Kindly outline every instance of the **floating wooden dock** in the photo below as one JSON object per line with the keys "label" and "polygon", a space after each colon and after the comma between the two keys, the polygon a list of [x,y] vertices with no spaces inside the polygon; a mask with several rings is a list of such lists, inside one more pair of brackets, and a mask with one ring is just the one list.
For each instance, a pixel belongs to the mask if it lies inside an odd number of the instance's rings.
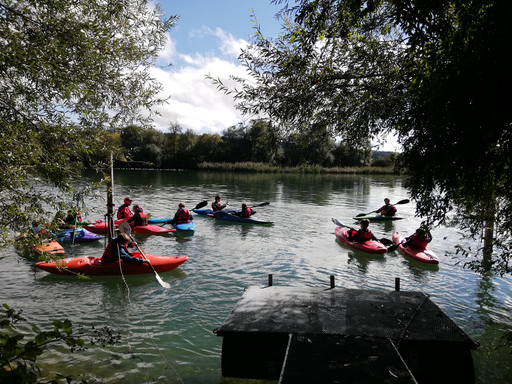
{"label": "floating wooden dock", "polygon": [[398,285],[394,291],[363,290],[334,288],[331,279],[331,289],[269,286],[248,288],[240,300],[221,326],[217,330],[217,335],[223,337],[222,356],[222,376],[227,377],[278,380],[280,384],[353,383],[474,383],[474,372],[471,351],[478,345],[422,292],[399,291]]}

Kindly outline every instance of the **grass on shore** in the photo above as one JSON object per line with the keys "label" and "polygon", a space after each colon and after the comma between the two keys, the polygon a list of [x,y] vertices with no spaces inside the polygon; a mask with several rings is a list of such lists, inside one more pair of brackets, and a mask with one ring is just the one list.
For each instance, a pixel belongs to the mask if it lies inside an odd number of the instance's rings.
{"label": "grass on shore", "polygon": [[308,166],[284,167],[274,166],[262,163],[245,162],[235,163],[221,163],[203,162],[198,164],[198,169],[204,171],[244,172],[265,173],[306,173],[329,174],[396,174],[392,166],[388,167],[373,167],[369,166],[353,167],[340,167],[326,168],[319,166]]}

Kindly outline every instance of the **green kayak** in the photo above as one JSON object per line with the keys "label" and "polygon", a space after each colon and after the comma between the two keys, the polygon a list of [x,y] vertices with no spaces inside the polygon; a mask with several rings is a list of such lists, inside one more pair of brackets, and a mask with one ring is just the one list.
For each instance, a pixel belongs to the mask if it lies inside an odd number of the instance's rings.
{"label": "green kayak", "polygon": [[352,218],[355,220],[369,219],[371,223],[371,221],[379,221],[398,220],[403,219],[403,217],[395,216],[388,216],[382,215],[378,214],[380,215],[368,215],[356,217]]}

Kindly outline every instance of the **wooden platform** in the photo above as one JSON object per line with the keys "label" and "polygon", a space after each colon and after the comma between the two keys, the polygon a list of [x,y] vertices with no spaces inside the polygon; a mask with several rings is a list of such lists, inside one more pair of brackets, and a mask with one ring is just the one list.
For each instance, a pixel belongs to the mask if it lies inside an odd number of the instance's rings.
{"label": "wooden platform", "polygon": [[319,383],[451,383],[455,382],[474,383],[474,377],[471,352],[477,345],[453,321],[422,292],[359,290],[335,288],[331,289],[269,286],[248,288],[238,303],[217,331],[217,335],[223,337],[222,363],[222,376],[277,380],[282,384]]}

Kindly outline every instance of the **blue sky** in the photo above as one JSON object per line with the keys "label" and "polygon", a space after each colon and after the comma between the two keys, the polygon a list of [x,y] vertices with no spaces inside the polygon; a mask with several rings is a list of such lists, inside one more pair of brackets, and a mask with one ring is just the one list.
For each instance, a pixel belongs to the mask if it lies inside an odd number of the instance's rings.
{"label": "blue sky", "polygon": [[274,17],[282,6],[273,4],[268,0],[163,0],[160,5],[166,16],[178,14],[179,18],[176,26],[169,32],[169,41],[161,57],[162,63],[172,63],[171,67],[154,70],[154,75],[164,86],[163,96],[170,96],[169,103],[159,108],[161,115],[155,122],[156,128],[165,132],[170,123],[177,122],[185,129],[190,128],[199,134],[206,133],[220,133],[227,128],[242,122],[243,118],[235,108],[232,97],[219,92],[211,82],[204,77],[208,74],[220,78],[229,85],[228,79],[230,75],[245,76],[245,70],[237,60],[240,50],[249,43],[250,37],[254,32],[253,11],[264,35],[268,37],[275,37],[280,33],[281,22]]}

